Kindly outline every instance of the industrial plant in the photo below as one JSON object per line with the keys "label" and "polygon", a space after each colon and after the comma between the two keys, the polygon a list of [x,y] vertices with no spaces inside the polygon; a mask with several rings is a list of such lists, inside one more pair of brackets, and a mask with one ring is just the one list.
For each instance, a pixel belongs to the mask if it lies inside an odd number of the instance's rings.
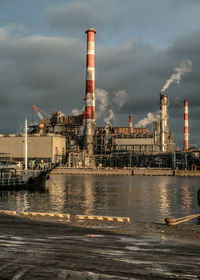
{"label": "industrial plant", "polygon": [[[45,115],[37,106],[33,105],[35,111],[40,119],[38,123],[29,125],[29,142],[32,143],[30,159],[43,159],[46,161],[55,161],[72,168],[77,167],[97,168],[104,167],[120,168],[125,167],[129,168],[138,167],[171,168],[181,168],[179,169],[192,168],[199,169],[199,155],[196,150],[190,151],[189,146],[188,117],[188,100],[183,101],[185,110],[184,117],[184,145],[182,151],[176,151],[174,146],[173,135],[169,128],[168,121],[168,115],[169,97],[161,91],[159,97],[159,117],[157,121],[152,122],[152,129],[137,127],[133,126],[133,114],[127,115],[127,127],[115,127],[109,122],[105,123],[105,126],[99,128],[95,118],[95,38],[96,30],[91,28],[86,31],[87,37],[86,70],[86,81],[85,102],[85,107],[82,113],[76,116],[68,116],[57,110],[50,115]],[[19,140],[20,135],[15,135],[8,141],[9,137],[0,136],[0,145],[3,149],[0,148],[1,159],[9,156],[18,161],[24,156],[21,148],[21,155],[15,156],[9,148],[8,142],[16,142],[17,137]],[[34,148],[33,142],[36,143]],[[23,145],[21,140],[19,141]]]}

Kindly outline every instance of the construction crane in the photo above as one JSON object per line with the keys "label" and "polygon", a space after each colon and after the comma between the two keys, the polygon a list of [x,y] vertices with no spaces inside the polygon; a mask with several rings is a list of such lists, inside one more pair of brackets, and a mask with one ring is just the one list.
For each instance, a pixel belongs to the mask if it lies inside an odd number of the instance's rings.
{"label": "construction crane", "polygon": [[38,116],[41,120],[44,119],[43,113],[46,117],[50,118],[48,117],[50,116],[41,109],[35,105],[32,106]]}

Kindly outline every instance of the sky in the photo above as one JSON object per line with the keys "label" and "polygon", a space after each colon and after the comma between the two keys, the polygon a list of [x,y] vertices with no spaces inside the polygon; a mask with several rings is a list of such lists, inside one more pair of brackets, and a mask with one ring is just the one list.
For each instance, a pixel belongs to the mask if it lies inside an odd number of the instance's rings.
{"label": "sky", "polygon": [[177,147],[183,147],[183,132],[184,98],[189,100],[189,123],[190,145],[200,147],[199,119],[200,115],[200,23],[200,0],[81,0],[77,1],[61,0],[0,0],[0,133],[20,133],[23,129],[26,114],[30,122],[39,120],[31,105],[35,105],[49,114],[58,109],[68,116],[82,111],[84,106],[86,67],[86,38],[85,29],[96,28],[95,53],[96,98],[96,121],[99,126],[104,125],[104,121],[109,120],[113,126],[128,126],[128,115],[133,113],[133,126],[139,125],[148,116],[155,118],[159,112],[159,93],[167,81],[181,64],[191,61],[190,70],[182,73],[180,83],[172,82],[165,92],[169,97],[169,125]]}

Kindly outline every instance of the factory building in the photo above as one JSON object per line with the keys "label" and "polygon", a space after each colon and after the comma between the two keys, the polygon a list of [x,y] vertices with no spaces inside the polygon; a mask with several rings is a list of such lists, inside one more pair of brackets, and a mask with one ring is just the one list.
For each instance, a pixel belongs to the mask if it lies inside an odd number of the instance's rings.
{"label": "factory building", "polygon": [[61,135],[65,136],[66,142],[66,151],[67,153],[71,151],[78,152],[83,149],[84,144],[83,141],[83,117],[82,115],[74,116],[67,116],[58,110],[54,111],[52,115],[47,118],[43,118],[40,120],[38,124],[31,124],[29,127],[29,132],[31,135],[35,135],[35,134],[44,136],[45,135],[50,133],[54,133],[56,135],[60,134]]}
{"label": "factory building", "polygon": [[154,138],[147,128],[117,127],[112,127],[109,125],[104,126],[106,127],[97,128],[94,138],[94,142],[96,154],[105,154],[115,152],[124,152],[131,151],[137,153],[152,153],[158,151],[158,146],[157,148],[154,142]]}
{"label": "factory building", "polygon": [[[168,97],[163,101],[163,96],[161,93],[159,102],[161,111],[159,120],[152,123],[152,128],[151,132],[148,128],[137,128],[133,127],[132,116],[129,115],[129,123],[127,120],[127,127],[113,127],[109,122],[103,127],[98,127],[95,121],[93,124],[93,135],[89,137],[90,143],[84,139],[88,137],[86,128],[87,124],[85,121],[85,113],[77,116],[67,116],[57,110],[48,118],[41,119],[37,125],[32,125],[29,130],[31,136],[38,135],[45,136],[46,134],[53,133],[56,135],[62,135],[66,141],[66,164],[71,167],[84,167],[107,166],[116,167],[146,165],[154,165],[157,167],[166,166],[169,161],[166,156],[174,151],[173,135],[169,133],[167,107],[169,102]],[[157,159],[159,154],[162,159]],[[166,119],[163,121],[163,116]],[[88,148],[90,151],[88,154]]]}
{"label": "factory building", "polygon": [[[65,136],[60,135],[50,133],[52,134],[47,134],[43,135],[37,134],[28,135],[28,161],[33,160],[42,160],[49,163],[53,162],[56,163],[62,163],[65,161],[66,151],[66,140]],[[24,161],[24,155],[25,151],[24,146],[24,134],[11,134],[7,135],[0,135],[0,155],[1,161],[6,161],[4,160],[11,161]]]}

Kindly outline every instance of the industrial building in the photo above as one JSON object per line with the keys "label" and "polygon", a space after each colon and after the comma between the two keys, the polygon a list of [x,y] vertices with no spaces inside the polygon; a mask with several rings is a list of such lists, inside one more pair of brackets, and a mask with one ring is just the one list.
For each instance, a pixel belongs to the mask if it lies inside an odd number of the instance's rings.
{"label": "industrial building", "polygon": [[[43,135],[37,134],[28,135],[28,160],[42,160],[48,162],[61,163],[65,161],[66,151],[66,141],[64,136],[57,134],[47,134]],[[24,146],[24,134],[10,134],[8,135],[0,135],[0,155],[1,161],[15,161],[20,162],[24,161],[24,155],[25,151]]]}

